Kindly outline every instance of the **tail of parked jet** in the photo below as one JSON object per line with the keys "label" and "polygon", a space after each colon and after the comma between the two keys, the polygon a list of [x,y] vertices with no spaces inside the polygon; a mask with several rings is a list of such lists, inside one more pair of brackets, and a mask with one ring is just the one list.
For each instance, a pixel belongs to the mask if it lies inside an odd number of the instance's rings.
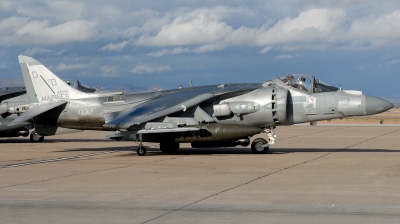
{"label": "tail of parked jet", "polygon": [[43,65],[39,62],[33,58],[26,56],[20,55],[18,57],[22,72],[29,99],[31,103],[55,101],[56,100],[60,100],[77,99],[86,97],[86,93],[85,93],[73,88],[67,84]]}

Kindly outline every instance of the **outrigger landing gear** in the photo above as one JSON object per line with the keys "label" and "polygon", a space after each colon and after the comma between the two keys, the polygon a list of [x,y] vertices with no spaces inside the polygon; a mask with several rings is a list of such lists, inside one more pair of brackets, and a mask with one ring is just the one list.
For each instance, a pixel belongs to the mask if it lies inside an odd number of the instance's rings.
{"label": "outrigger landing gear", "polygon": [[140,145],[137,150],[137,154],[140,156],[142,156],[146,155],[147,150],[146,149],[146,148],[141,145]]}
{"label": "outrigger landing gear", "polygon": [[140,142],[139,146],[137,150],[137,154],[140,156],[142,156],[146,155],[147,150],[146,149],[143,145],[142,142],[142,133],[139,133],[139,138]]}
{"label": "outrigger landing gear", "polygon": [[267,133],[268,137],[268,141],[262,138],[258,138],[253,141],[251,145],[252,152],[256,154],[264,154],[268,152],[270,146],[274,144],[276,140],[276,135],[274,131],[272,130],[276,127],[269,127],[268,129],[264,129],[263,133]]}

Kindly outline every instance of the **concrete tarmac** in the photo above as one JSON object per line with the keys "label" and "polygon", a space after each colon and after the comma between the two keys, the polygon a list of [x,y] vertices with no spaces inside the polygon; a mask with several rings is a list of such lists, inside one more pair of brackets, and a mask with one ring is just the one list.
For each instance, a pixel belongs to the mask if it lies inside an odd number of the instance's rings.
{"label": "concrete tarmac", "polygon": [[400,223],[400,126],[293,126],[276,128],[278,140],[267,155],[253,155],[249,147],[205,149],[192,149],[189,144],[182,144],[178,154],[162,154],[155,143],[147,143],[148,155],[140,157],[131,149],[135,142],[117,142],[104,139],[108,132],[87,131],[80,133],[47,137],[43,143],[30,143],[28,138],[0,138],[0,223],[381,223]]}

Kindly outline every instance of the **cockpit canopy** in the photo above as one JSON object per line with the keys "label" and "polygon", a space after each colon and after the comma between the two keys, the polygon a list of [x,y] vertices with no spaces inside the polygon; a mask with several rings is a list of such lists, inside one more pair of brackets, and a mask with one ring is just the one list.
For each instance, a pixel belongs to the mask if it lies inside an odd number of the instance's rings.
{"label": "cockpit canopy", "polygon": [[284,76],[278,78],[287,86],[298,89],[298,90],[305,91],[309,93],[328,92],[338,91],[338,88],[328,84],[318,79],[313,76],[306,74],[293,74],[291,75]]}
{"label": "cockpit canopy", "polygon": [[97,90],[96,88],[92,88],[87,86],[87,85],[81,83],[77,80],[71,79],[64,79],[63,81],[67,83],[70,86],[75,89],[79,90],[83,92],[89,93],[96,92]]}

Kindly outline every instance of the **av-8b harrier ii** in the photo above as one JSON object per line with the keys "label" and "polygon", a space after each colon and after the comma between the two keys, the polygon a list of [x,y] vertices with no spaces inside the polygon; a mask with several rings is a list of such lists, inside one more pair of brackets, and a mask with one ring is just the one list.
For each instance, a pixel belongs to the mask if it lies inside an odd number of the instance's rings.
{"label": "av-8b harrier ii", "polygon": [[376,97],[363,95],[360,91],[343,91],[312,76],[304,75],[289,75],[258,84],[227,84],[193,87],[147,93],[125,94],[121,92],[107,93],[85,93],[70,87],[38,61],[26,56],[19,56],[20,63],[31,107],[10,124],[17,124],[32,118],[37,132],[44,136],[75,132],[86,130],[119,130],[119,133],[108,135],[108,139],[139,141],[138,155],[146,155],[146,148],[142,146],[142,142],[155,142],[160,143],[161,152],[173,152],[179,150],[179,143],[191,143],[192,147],[232,147],[240,145],[247,147],[250,143],[250,137],[256,134],[266,133],[268,139],[258,138],[251,143],[251,149],[255,153],[266,153],[276,139],[274,130],[276,126],[355,116],[371,115],[385,111],[393,107],[390,102]]}

